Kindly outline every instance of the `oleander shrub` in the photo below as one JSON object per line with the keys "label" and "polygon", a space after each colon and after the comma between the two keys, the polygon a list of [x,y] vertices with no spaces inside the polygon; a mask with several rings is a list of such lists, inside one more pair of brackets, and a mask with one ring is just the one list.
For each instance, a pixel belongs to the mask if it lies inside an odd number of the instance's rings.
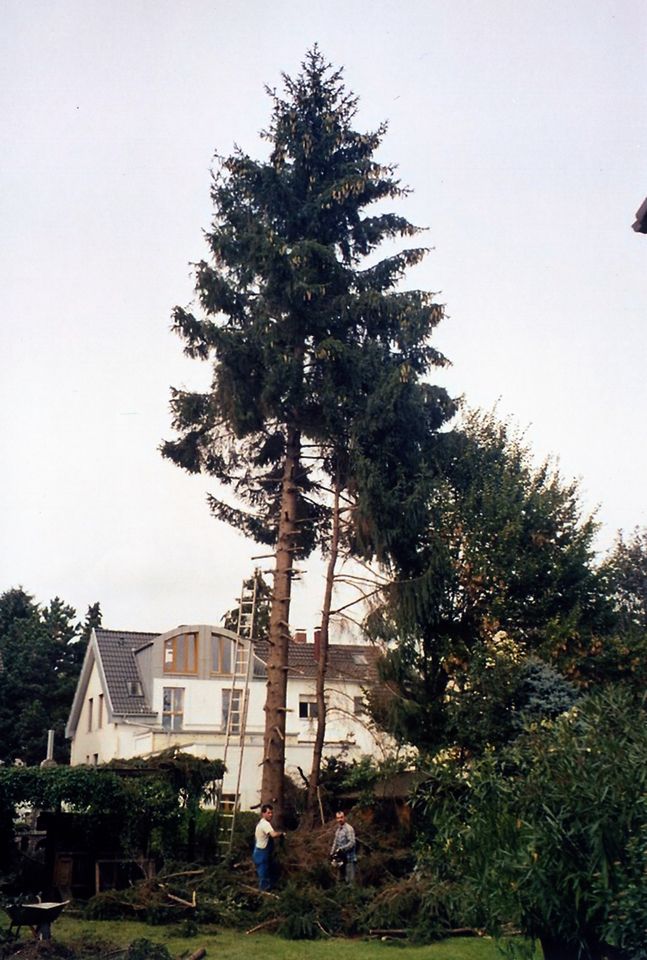
{"label": "oleander shrub", "polygon": [[625,690],[610,689],[583,699],[567,713],[551,721],[534,724],[509,747],[486,755],[466,768],[439,768],[427,787],[424,802],[430,823],[425,854],[429,862],[461,886],[467,920],[499,936],[512,923],[526,936],[541,941],[546,960],[599,960],[608,956],[637,957],[644,950],[647,921],[647,876],[644,865],[647,829],[647,719],[644,701]]}

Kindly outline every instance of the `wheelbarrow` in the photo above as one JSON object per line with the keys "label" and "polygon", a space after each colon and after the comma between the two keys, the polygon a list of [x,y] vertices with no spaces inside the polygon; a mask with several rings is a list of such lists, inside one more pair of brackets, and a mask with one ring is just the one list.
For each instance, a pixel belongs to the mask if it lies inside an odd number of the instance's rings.
{"label": "wheelbarrow", "polygon": [[43,940],[51,940],[51,925],[59,916],[70,900],[61,902],[36,902],[32,903],[20,902],[5,904],[4,908],[11,920],[9,931],[10,936],[19,937],[21,926],[29,926],[35,938]]}

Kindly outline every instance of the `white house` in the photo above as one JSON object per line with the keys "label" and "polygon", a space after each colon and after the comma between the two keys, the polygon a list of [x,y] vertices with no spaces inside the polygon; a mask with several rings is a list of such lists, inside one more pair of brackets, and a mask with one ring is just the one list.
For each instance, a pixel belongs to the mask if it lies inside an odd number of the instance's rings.
{"label": "white house", "polygon": [[[267,642],[238,639],[231,631],[211,625],[186,625],[162,634],[97,629],[91,634],[65,734],[71,739],[71,764],[98,764],[119,758],[148,757],[174,745],[193,755],[224,759],[227,766],[222,793],[232,798],[238,793],[243,810],[259,803],[265,714]],[[349,759],[365,754],[380,755],[387,747],[384,737],[372,728],[364,711],[364,692],[376,680],[376,651],[369,646],[330,644],[327,686],[327,725],[324,755],[343,755]],[[286,772],[297,776],[299,767],[307,774],[310,770],[316,723],[315,679],[319,644],[290,641],[286,725]],[[231,705],[230,730],[227,736],[227,720]]]}

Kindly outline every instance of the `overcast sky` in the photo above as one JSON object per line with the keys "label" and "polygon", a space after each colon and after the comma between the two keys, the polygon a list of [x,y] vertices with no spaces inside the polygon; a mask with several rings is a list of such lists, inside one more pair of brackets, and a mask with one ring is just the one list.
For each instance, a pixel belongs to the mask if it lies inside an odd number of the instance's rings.
{"label": "overcast sky", "polygon": [[[647,7],[643,0],[402,0],[352,0],[300,3],[289,0],[0,0],[0,300],[2,311],[0,338],[0,592],[20,584],[43,603],[57,595],[83,612],[99,599],[106,627],[163,631],[183,622],[218,622],[262,550],[211,518],[204,500],[214,481],[185,475],[158,454],[160,440],[170,437],[169,386],[202,387],[207,370],[184,357],[169,325],[172,307],[189,303],[194,292],[190,263],[206,255],[202,232],[211,223],[210,174],[214,153],[228,154],[236,142],[256,157],[267,149],[257,137],[270,115],[264,84],[279,85],[281,71],[296,73],[307,48],[316,41],[360,98],[359,129],[390,122],[380,159],[398,162],[402,179],[414,189],[402,212],[424,227],[432,253],[411,276],[410,285],[437,291],[449,314],[437,332],[436,345],[454,364],[440,379],[453,394],[517,419],[538,456],[557,454],[565,477],[580,477],[585,508],[599,507],[601,549],[612,542],[615,530],[645,523],[647,238],[630,230],[634,213],[647,193]],[[315,624],[321,602],[320,568],[312,561],[295,604],[294,626]]]}

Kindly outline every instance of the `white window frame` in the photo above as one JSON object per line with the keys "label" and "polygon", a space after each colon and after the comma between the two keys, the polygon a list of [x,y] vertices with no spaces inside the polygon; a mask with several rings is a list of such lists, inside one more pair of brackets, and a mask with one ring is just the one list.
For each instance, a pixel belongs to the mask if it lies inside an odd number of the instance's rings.
{"label": "white window frame", "polygon": [[[162,726],[164,730],[176,732],[183,730],[184,720],[184,701],[185,687],[163,687],[162,716]],[[169,701],[167,709],[167,693],[169,696]]]}
{"label": "white window frame", "polygon": [[316,695],[303,694],[299,694],[299,719],[304,720],[316,720],[318,717],[318,707]]}
{"label": "white window frame", "polygon": [[229,728],[229,733],[236,735],[241,734],[244,708],[244,690],[241,688],[233,688],[229,687],[222,690],[221,705],[221,727],[223,732],[227,734],[228,716],[231,702],[232,704],[231,722]]}

